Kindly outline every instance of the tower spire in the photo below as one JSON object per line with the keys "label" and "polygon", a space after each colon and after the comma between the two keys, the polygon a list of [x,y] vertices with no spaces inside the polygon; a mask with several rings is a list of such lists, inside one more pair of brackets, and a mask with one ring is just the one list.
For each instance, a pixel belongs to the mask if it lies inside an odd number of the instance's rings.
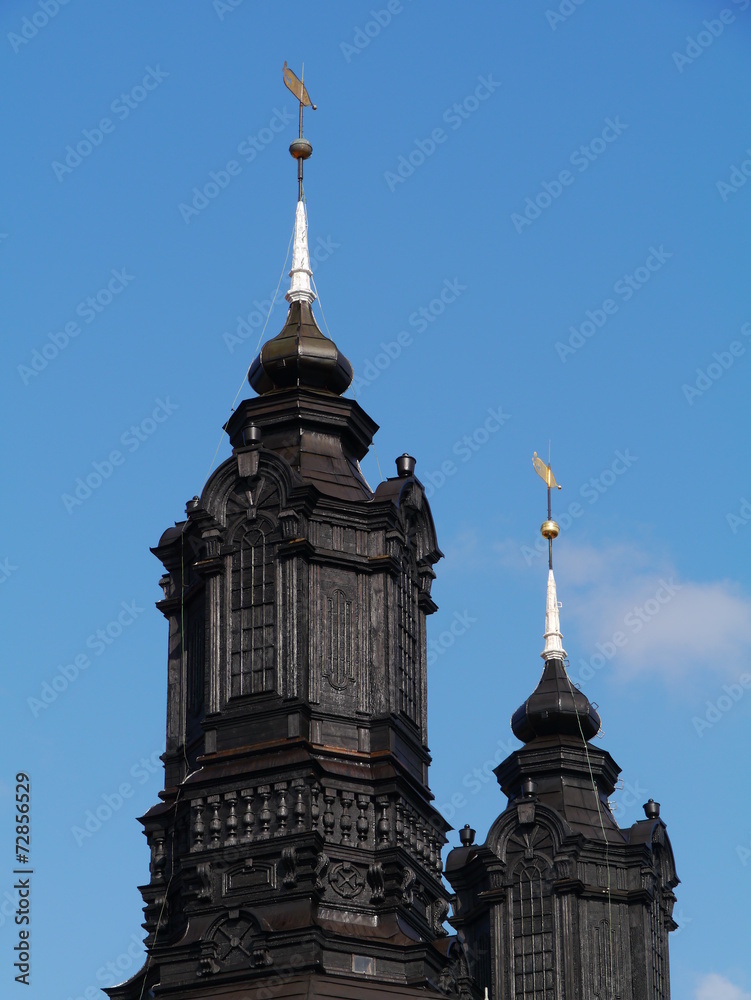
{"label": "tower spire", "polygon": [[[492,970],[503,969],[502,979],[492,978],[492,988],[512,997],[553,995],[553,983],[566,981],[577,996],[590,996],[594,982],[601,997],[640,1000],[649,989],[669,1000],[667,935],[676,926],[671,916],[677,879],[670,845],[656,803],[645,805],[646,819],[622,830],[608,805],[621,770],[608,752],[591,742],[601,729],[597,708],[568,676],[562,642],[552,559],[552,544],[560,529],[552,518],[551,491],[557,485],[550,469],[535,453],[532,464],[548,488],[548,516],[540,531],[550,544],[543,672],[536,688],[511,717],[512,732],[525,746],[514,750],[493,770],[509,804],[491,826],[485,844],[474,845],[474,830],[446,858],[446,875],[456,893],[452,925],[458,930],[479,995],[485,982],[491,982]],[[488,925],[494,930],[488,944]]]}
{"label": "tower spire", "polygon": [[289,273],[291,284],[286,296],[290,306],[284,326],[280,333],[264,345],[249,369],[248,379],[252,387],[261,395],[281,389],[292,388],[324,390],[341,396],[354,378],[351,364],[334,342],[324,335],[318,327],[311,308],[316,297],[312,289],[303,183],[303,163],[312,153],[312,145],[303,135],[303,107],[315,109],[304,84],[284,63],[283,82],[300,103],[299,134],[289,147],[290,154],[298,163],[298,196],[295,219],[292,267]]}
{"label": "tower spire", "polygon": [[512,716],[512,730],[519,739],[526,743],[538,738],[550,735],[582,737],[587,741],[596,735],[600,727],[599,715],[583,693],[572,685],[565,668],[566,653],[563,647],[552,555],[553,541],[559,534],[559,525],[552,519],[551,492],[553,488],[561,489],[551,471],[550,463],[546,464],[534,452],[533,463],[535,470],[546,484],[548,491],[548,518],[541,526],[541,533],[549,542],[549,562],[544,640],[544,648],[541,655],[546,664],[536,690]]}
{"label": "tower spire", "polygon": [[292,267],[289,273],[291,280],[290,288],[285,297],[288,302],[307,302],[310,306],[316,297],[311,287],[311,273],[307,235],[307,217],[303,200],[298,200],[296,210],[292,262]]}
{"label": "tower spire", "polygon": [[553,570],[553,540],[559,535],[559,525],[552,519],[551,488],[561,489],[552,473],[550,462],[546,465],[534,451],[533,462],[534,469],[546,484],[548,497],[548,518],[541,526],[541,533],[549,542],[549,565],[544,639],[545,643],[541,656],[546,661],[553,659],[564,661],[567,655],[562,644],[562,635],[560,629],[559,605],[557,600],[556,585]]}
{"label": "tower spire", "polygon": [[303,135],[303,111],[306,106],[317,109],[312,103],[304,83],[304,66],[302,71],[303,79],[299,79],[288,67],[285,60],[283,71],[283,81],[299,102],[299,136],[290,144],[290,153],[298,165],[298,199],[295,221],[292,268],[290,272],[291,286],[285,298],[290,302],[303,301],[311,304],[315,298],[310,285],[311,272],[307,239],[307,219],[303,199],[303,162],[312,155],[312,145]]}
{"label": "tower spire", "polygon": [[545,644],[541,656],[546,662],[552,659],[565,660],[566,654],[562,644],[562,634],[560,630],[559,605],[557,600],[556,585],[553,571],[550,567],[548,575],[544,640]]}

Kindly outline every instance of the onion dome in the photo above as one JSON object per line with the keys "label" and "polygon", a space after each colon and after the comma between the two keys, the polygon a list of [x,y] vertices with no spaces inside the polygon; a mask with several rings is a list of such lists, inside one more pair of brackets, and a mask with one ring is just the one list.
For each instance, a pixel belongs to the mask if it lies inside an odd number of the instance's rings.
{"label": "onion dome", "polygon": [[276,337],[266,343],[250,367],[247,380],[260,396],[275,390],[293,387],[302,387],[328,391],[340,395],[349,387],[353,377],[352,365],[332,340],[323,335],[316,322],[311,307],[315,297],[310,281],[311,273],[307,237],[307,220],[303,200],[298,200],[296,212],[292,268],[290,272],[291,284],[286,296],[290,306],[283,329]]}
{"label": "onion dome", "polygon": [[552,569],[548,573],[545,637],[545,645],[542,654],[545,664],[542,676],[536,689],[512,716],[511,725],[513,732],[522,742],[527,743],[536,738],[554,735],[569,736],[590,740],[600,731],[600,717],[585,695],[573,686],[567,674],[564,661],[566,654],[563,648],[555,581]]}

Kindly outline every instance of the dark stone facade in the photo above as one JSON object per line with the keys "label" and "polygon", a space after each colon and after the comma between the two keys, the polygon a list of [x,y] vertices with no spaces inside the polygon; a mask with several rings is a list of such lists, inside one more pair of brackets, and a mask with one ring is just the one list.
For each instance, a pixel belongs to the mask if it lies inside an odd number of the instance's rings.
{"label": "dark stone facade", "polygon": [[129,983],[107,991],[114,1000],[136,1000],[145,982],[158,998],[209,997],[236,985],[244,998],[297,995],[283,990],[318,973],[323,997],[324,984],[332,975],[391,985],[389,997],[454,988],[445,924],[450,897],[441,879],[441,851],[448,826],[430,804],[426,720],[426,616],[436,609],[430,597],[434,564],[441,556],[424,490],[403,461],[401,475],[382,483],[372,494],[358,468],[376,428],[358,404],[323,390],[292,387],[243,402],[226,426],[234,451],[187,508],[187,519],[165,533],[154,551],[166,567],[160,608],[169,622],[168,710],[164,800],[142,818],[151,853],[150,880],[143,888],[149,965]]}
{"label": "dark stone facade", "polygon": [[620,770],[609,753],[589,743],[599,727],[599,718],[585,696],[569,684],[562,660],[548,660],[538,690],[513,716],[514,731],[526,744],[500,764],[494,773],[509,801],[481,846],[468,843],[449,854],[445,873],[456,892],[452,922],[464,944],[473,982],[488,990],[493,1000],[669,1000],[668,932],[676,928],[672,915],[677,879],[672,849],[656,802],[646,803],[647,818],[622,831],[608,806]]}
{"label": "dark stone facade", "polygon": [[[646,803],[646,819],[621,831],[607,804],[620,771],[608,753],[591,743],[600,728],[599,714],[567,677],[550,563],[544,676],[511,722],[523,745],[495,770],[508,804],[480,846],[467,826],[446,864],[454,900],[442,880],[441,853],[449,826],[433,807],[428,783],[426,617],[436,609],[430,591],[440,553],[429,506],[409,455],[396,460],[398,474],[371,491],[358,467],[378,429],[356,402],[341,398],[353,375],[350,363],[314,323],[303,204],[298,203],[289,312],[282,333],[265,345],[248,374],[259,397],[242,402],[226,426],[233,451],[153,551],[165,567],[159,607],[169,622],[167,733],[163,800],[141,819],[151,852],[150,881],[142,887],[148,961],[131,981],[106,991],[113,1000],[384,998],[444,996],[465,1000],[559,1000],[670,1000],[668,952],[676,876],[671,846],[656,803]],[[443,929],[453,900],[455,938]]]}

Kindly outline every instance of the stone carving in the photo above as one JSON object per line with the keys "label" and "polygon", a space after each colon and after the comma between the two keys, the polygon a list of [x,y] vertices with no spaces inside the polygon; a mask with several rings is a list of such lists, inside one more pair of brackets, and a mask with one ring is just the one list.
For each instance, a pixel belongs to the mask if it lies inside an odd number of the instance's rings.
{"label": "stone carving", "polygon": [[445,920],[448,915],[450,907],[444,899],[440,898],[433,903],[431,910],[432,924],[432,928],[435,934],[440,937],[447,936],[448,933],[443,925]]}
{"label": "stone carving", "polygon": [[385,896],[385,886],[383,869],[381,863],[376,863],[369,866],[367,875],[367,879],[371,889],[371,902],[376,903],[382,902]]}
{"label": "stone carving", "polygon": [[[192,800],[189,833],[191,852],[214,850],[237,850],[254,842],[312,830],[321,830],[327,843],[338,843],[365,848],[395,846],[405,846],[428,871],[438,876],[442,870],[441,849],[446,839],[422,821],[412,806],[401,799],[383,795],[373,796],[361,791],[321,786],[318,782],[296,778],[291,781],[225,790],[219,794]],[[155,832],[152,841],[152,881],[160,881],[169,860],[164,848],[170,843],[166,837],[161,845]]]}
{"label": "stone carving", "polygon": [[342,812],[340,820],[341,840],[342,844],[349,844],[351,840],[352,818],[350,814],[350,809],[354,800],[353,794],[349,792],[341,792]]}
{"label": "stone carving", "polygon": [[302,831],[305,827],[305,822],[306,806],[303,798],[305,785],[304,781],[299,779],[291,783],[296,797],[293,809],[296,831]]}
{"label": "stone carving", "polygon": [[338,589],[329,597],[324,598],[323,608],[325,621],[324,638],[326,649],[325,661],[326,665],[323,675],[334,690],[342,691],[354,681],[353,664],[353,605],[342,590]]}
{"label": "stone carving", "polygon": [[285,782],[281,782],[274,785],[274,791],[278,793],[278,802],[276,811],[277,827],[276,836],[284,835],[286,831],[289,812],[286,799],[288,784]]}
{"label": "stone carving", "polygon": [[322,852],[317,857],[314,871],[315,877],[315,888],[319,890],[323,890],[325,885],[323,880],[330,865],[330,860],[326,854]]}
{"label": "stone carving", "polygon": [[377,799],[377,803],[380,810],[380,814],[377,825],[378,840],[380,844],[384,845],[388,844],[390,836],[390,827],[388,810],[389,804],[389,800],[387,796],[382,796]]}
{"label": "stone carving", "polygon": [[356,898],[361,892],[364,886],[363,880],[358,870],[348,862],[343,862],[334,866],[329,875],[329,881],[331,886],[337,894],[346,899]]}
{"label": "stone carving", "polygon": [[212,811],[212,817],[209,826],[211,838],[210,846],[214,848],[218,847],[220,843],[222,830],[222,823],[220,818],[221,798],[219,795],[213,795],[208,797],[207,801]]}
{"label": "stone carving", "polygon": [[197,895],[197,899],[205,900],[211,898],[211,880],[210,876],[211,866],[209,862],[204,864],[198,864],[196,868],[196,873],[199,880],[199,887]]}
{"label": "stone carving", "polygon": [[416,874],[410,867],[404,867],[402,874],[402,880],[401,884],[402,900],[406,905],[411,906],[414,901],[414,888],[416,881]]}
{"label": "stone carving", "polygon": [[359,815],[356,822],[356,830],[359,843],[362,844],[368,839],[369,825],[369,821],[367,813],[370,799],[365,795],[357,795],[357,806],[359,811]]}
{"label": "stone carving", "polygon": [[458,941],[449,949],[449,964],[442,972],[438,984],[440,990],[452,997],[457,997],[461,1000],[472,1000],[473,996],[469,966],[465,952]]}
{"label": "stone carving", "polygon": [[272,964],[271,954],[262,942],[260,929],[255,921],[238,911],[230,911],[213,930],[209,939],[201,945],[203,952],[199,964],[199,975],[211,975],[227,969],[247,967],[258,968]]}
{"label": "stone carving", "polygon": [[297,881],[297,862],[295,848],[289,847],[282,850],[281,859],[281,864],[283,875],[283,885],[287,888],[291,888],[295,886]]}
{"label": "stone carving", "polygon": [[193,850],[200,850],[203,846],[204,827],[203,818],[203,799],[197,799],[193,805],[194,813],[193,836]]}
{"label": "stone carving", "polygon": [[244,803],[243,822],[243,839],[248,840],[252,838],[254,824],[255,818],[252,810],[253,794],[253,789],[242,789],[241,796]]}

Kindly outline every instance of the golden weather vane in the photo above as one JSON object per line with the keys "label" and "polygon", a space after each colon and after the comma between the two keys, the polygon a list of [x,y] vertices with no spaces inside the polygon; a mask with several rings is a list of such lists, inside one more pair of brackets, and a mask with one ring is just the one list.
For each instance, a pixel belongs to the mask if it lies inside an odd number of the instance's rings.
{"label": "golden weather vane", "polygon": [[302,79],[298,78],[293,71],[289,69],[285,60],[283,71],[283,82],[299,102],[299,137],[290,144],[290,153],[298,162],[298,201],[303,199],[303,161],[312,155],[312,144],[303,137],[303,107],[310,107],[314,112],[318,107],[312,103],[304,83],[304,64],[302,71]]}
{"label": "golden weather vane", "polygon": [[552,570],[552,543],[559,533],[559,525],[552,519],[551,496],[551,489],[556,488],[560,490],[562,488],[556,481],[550,466],[550,458],[547,465],[534,451],[533,458],[533,467],[537,473],[547,485],[548,501],[548,518],[541,526],[541,534],[548,539],[549,547],[549,569]]}

